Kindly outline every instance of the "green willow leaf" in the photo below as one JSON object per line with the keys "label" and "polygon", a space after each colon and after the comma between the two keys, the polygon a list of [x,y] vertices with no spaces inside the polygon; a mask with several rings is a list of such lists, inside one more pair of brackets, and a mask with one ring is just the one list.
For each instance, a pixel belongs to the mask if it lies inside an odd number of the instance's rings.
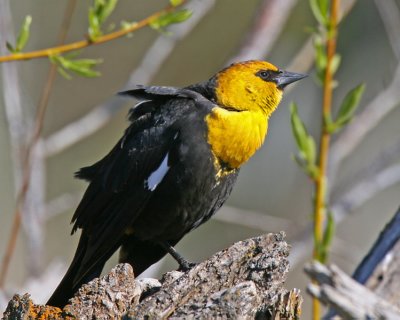
{"label": "green willow leaf", "polygon": [[175,7],[181,5],[183,1],[184,0],[170,0],[170,4]]}
{"label": "green willow leaf", "polygon": [[30,34],[30,26],[32,21],[32,17],[28,15],[29,16],[26,16],[21,28],[18,36],[16,45],[15,52],[20,52],[25,46],[29,38]]}
{"label": "green willow leaf", "polygon": [[342,128],[346,124],[351,121],[358,106],[362,96],[365,90],[365,84],[361,84],[349,91],[349,92],[344,99],[339,110],[335,123],[338,128]]}
{"label": "green willow leaf", "polygon": [[182,10],[178,10],[180,11],[166,13],[153,20],[149,25],[152,28],[159,31],[168,26],[172,24],[181,23],[185,21],[191,17],[192,13],[190,10],[184,9]]}
{"label": "green willow leaf", "polygon": [[328,15],[328,11],[324,8],[327,8],[327,4],[325,4],[326,0],[323,1],[319,0],[309,0],[310,6],[312,11],[315,18],[319,23],[320,24],[325,26],[327,25],[329,20]]}
{"label": "green willow leaf", "polygon": [[50,57],[50,61],[58,65],[58,69],[61,74],[68,79],[72,78],[67,71],[73,72],[78,75],[85,77],[96,77],[100,76],[100,72],[92,69],[96,66],[103,61],[99,59],[77,59],[73,60],[64,56],[56,55]]}

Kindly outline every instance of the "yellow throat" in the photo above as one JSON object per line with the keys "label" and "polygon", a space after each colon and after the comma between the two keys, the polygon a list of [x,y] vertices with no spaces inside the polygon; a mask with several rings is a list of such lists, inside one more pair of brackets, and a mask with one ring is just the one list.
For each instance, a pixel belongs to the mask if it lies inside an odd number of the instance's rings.
{"label": "yellow throat", "polygon": [[257,74],[260,70],[268,70],[277,71],[278,69],[271,64],[261,61],[249,61],[244,63],[235,64],[220,72],[216,77],[216,84],[215,92],[217,105],[210,114],[206,116],[206,120],[208,127],[208,141],[215,156],[221,161],[228,165],[232,169],[238,168],[244,163],[260,148],[264,141],[267,131],[269,117],[277,107],[282,97],[282,92],[274,82],[267,82],[260,78]]}

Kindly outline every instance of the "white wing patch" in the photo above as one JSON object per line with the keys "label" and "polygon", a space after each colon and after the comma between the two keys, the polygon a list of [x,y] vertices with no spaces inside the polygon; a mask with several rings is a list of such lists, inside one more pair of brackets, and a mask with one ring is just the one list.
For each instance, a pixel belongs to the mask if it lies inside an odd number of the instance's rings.
{"label": "white wing patch", "polygon": [[154,191],[155,189],[158,185],[163,179],[167,173],[169,169],[168,163],[169,153],[167,153],[159,167],[154,171],[152,172],[147,180],[147,187],[150,191]]}

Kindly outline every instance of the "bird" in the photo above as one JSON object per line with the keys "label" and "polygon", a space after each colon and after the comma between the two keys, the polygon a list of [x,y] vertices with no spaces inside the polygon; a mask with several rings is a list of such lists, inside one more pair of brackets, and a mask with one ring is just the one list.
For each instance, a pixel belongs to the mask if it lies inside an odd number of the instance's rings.
{"label": "bird", "polygon": [[130,123],[122,137],[107,155],[93,165],[81,168],[76,174],[77,178],[87,180],[89,184],[72,218],[72,234],[81,228],[80,240],[71,264],[64,277],[46,304],[63,308],[82,285],[99,276],[107,260],[119,249],[119,263],[130,263],[136,277],[168,253],[178,262],[181,270],[188,270],[194,265],[183,257],[173,248],[187,233],[209,220],[228,198],[241,168],[262,145],[267,134],[268,120],[279,104],[286,86],[307,76],[306,75],[282,70],[267,61],[251,60],[234,63],[220,71],[206,81],[180,88],[164,86],[137,86],[120,94],[137,99],[139,103],[130,110],[128,116]]}

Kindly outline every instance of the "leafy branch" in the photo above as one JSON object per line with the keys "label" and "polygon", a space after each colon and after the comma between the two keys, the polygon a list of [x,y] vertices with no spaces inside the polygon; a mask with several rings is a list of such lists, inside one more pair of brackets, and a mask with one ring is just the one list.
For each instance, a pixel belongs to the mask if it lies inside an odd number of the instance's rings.
{"label": "leafy branch", "polygon": [[[88,39],[83,40],[39,50],[27,52],[20,52],[28,41],[29,37],[29,27],[32,20],[28,15],[22,26],[15,49],[10,43],[7,46],[12,54],[0,57],[0,63],[3,62],[34,59],[47,57],[62,65],[58,58],[53,58],[64,53],[79,50],[91,46],[100,44],[114,40],[130,34],[146,26],[150,26],[154,29],[159,29],[164,28],[170,24],[182,22],[190,17],[190,11],[185,9],[177,11],[177,7],[182,5],[187,1],[183,0],[171,0],[169,6],[137,22],[125,23],[116,31],[105,34],[103,34],[101,27],[112,12],[114,10],[117,0],[94,0],[94,4],[89,10],[88,18],[89,22],[88,33]],[[76,64],[69,62],[69,66],[76,66]]]}
{"label": "leafy branch", "polygon": [[[297,112],[296,104],[291,104],[291,119],[292,129],[299,152],[294,158],[304,172],[313,180],[315,188],[313,221],[314,219],[314,245],[313,256],[315,260],[325,263],[329,256],[329,250],[334,234],[335,227],[334,216],[328,207],[327,176],[327,167],[331,136],[342,128],[352,120],[365,88],[362,84],[349,91],[343,101],[335,118],[331,115],[333,91],[337,84],[333,77],[340,65],[341,57],[336,51],[336,42],[338,31],[338,23],[340,4],[340,0],[310,0],[310,6],[314,16],[318,23],[318,27],[314,34],[314,47],[316,59],[315,65],[317,83],[321,84],[323,92],[322,111],[322,124],[318,154],[318,161],[316,157],[315,144],[314,140],[308,133],[306,127]],[[313,299],[313,319],[320,319],[320,305],[317,299]]]}

